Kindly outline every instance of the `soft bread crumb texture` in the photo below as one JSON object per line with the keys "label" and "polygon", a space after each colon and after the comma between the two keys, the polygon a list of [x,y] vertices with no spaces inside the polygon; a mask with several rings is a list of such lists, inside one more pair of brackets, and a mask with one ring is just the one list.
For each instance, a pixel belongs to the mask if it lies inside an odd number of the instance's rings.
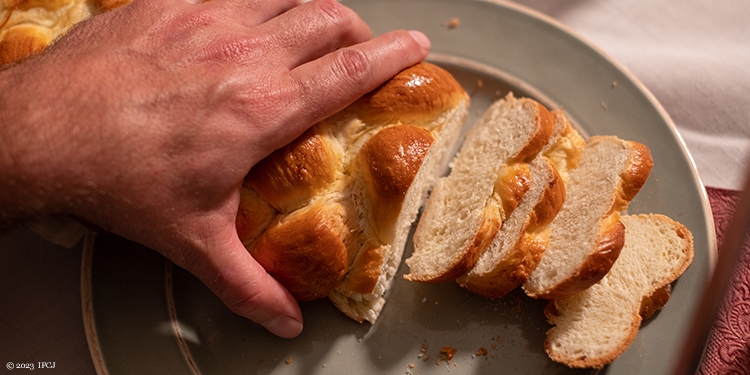
{"label": "soft bread crumb texture", "polygon": [[[552,132],[552,115],[540,104],[530,99],[517,99],[511,93],[503,99],[493,103],[470,131],[460,150],[451,163],[450,175],[439,180],[431,194],[414,235],[414,253],[406,261],[410,272],[404,277],[410,281],[437,282],[454,280],[468,271],[493,239],[504,219],[503,202],[495,188],[500,176],[507,172],[503,167],[525,159],[537,153],[546,143]],[[514,181],[514,178],[502,177],[501,186],[511,186],[507,181]],[[516,199],[526,191],[506,195]],[[523,171],[511,167],[515,172]],[[528,185],[521,184],[527,190]]]}
{"label": "soft bread crumb texture", "polygon": [[645,182],[651,170],[652,162],[648,149],[640,143],[622,140],[613,136],[595,136],[590,139],[577,167],[570,172],[565,201],[560,211],[550,225],[549,244],[541,261],[524,284],[525,292],[535,298],[555,299],[580,292],[603,277],[617,257],[624,241],[622,225],[619,221],[619,211],[624,210],[628,204]]}
{"label": "soft bread crumb texture", "polygon": [[[572,367],[589,368],[600,368],[617,358],[633,342],[642,321],[641,310],[642,301],[649,298],[656,292],[662,290],[686,271],[692,261],[694,250],[692,234],[681,224],[663,215],[650,214],[646,215],[623,215],[621,219],[626,229],[626,240],[619,257],[607,275],[588,289],[570,298],[552,301],[545,312],[550,323],[556,325],[547,332],[546,350],[552,359]],[[666,301],[667,297],[655,308],[660,309]]]}
{"label": "soft bread crumb texture", "polygon": [[565,182],[568,170],[576,167],[586,143],[568,121],[562,109],[554,110],[554,126],[548,142],[530,163],[520,162],[530,168],[530,189],[515,202],[518,206],[511,210],[503,207],[509,215],[487,250],[480,257],[473,269],[457,280],[459,285],[475,293],[491,298],[502,297],[526,281],[541,259],[547,246],[550,231],[548,226],[558,213],[565,199]]}

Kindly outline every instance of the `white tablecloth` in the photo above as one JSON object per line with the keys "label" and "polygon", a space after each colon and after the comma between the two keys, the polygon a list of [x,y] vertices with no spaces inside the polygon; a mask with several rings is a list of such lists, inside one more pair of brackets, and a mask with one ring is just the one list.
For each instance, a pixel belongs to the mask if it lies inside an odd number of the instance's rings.
{"label": "white tablecloth", "polygon": [[743,188],[746,173],[750,167],[750,0],[715,1],[693,0],[572,0],[566,1],[520,0],[516,2],[538,10],[560,21],[621,63],[646,85],[661,103],[674,121],[694,158],[703,182],[707,186],[737,190]]}

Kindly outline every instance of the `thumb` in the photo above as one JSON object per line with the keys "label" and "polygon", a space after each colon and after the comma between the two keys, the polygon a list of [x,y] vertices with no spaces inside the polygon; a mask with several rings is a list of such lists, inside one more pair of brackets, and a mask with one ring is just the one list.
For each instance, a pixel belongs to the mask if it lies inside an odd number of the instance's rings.
{"label": "thumb", "polygon": [[219,246],[207,249],[203,263],[193,269],[185,268],[201,280],[215,294],[221,299],[228,308],[237,314],[260,324],[273,334],[283,338],[294,338],[301,333],[303,326],[302,314],[294,297],[259,264],[255,260],[245,248],[239,239],[235,231],[230,231],[225,241],[216,241]]}

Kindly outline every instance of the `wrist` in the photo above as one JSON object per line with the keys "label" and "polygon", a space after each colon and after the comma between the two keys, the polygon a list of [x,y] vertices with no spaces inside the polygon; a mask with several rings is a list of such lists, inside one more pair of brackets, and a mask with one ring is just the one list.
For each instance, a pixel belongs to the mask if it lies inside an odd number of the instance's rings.
{"label": "wrist", "polygon": [[46,91],[45,78],[39,75],[40,69],[29,69],[37,61],[30,60],[24,63],[0,70],[0,92],[9,94],[0,96],[0,192],[0,227],[6,227],[17,221],[43,214],[61,212],[61,205],[53,199],[63,187],[64,182],[61,178],[64,156],[58,153],[60,140],[61,116],[55,116]]}

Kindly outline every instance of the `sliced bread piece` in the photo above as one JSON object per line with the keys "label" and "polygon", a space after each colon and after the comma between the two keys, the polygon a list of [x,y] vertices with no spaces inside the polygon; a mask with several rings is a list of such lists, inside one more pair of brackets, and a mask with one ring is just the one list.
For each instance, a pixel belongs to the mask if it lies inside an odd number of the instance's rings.
{"label": "sliced bread piece", "polygon": [[523,197],[519,205],[503,223],[501,228],[489,246],[471,270],[457,280],[458,284],[470,291],[491,298],[501,297],[521,285],[542,258],[549,234],[547,226],[552,220],[563,203],[565,193],[563,181],[547,157],[537,157],[530,165],[531,177],[529,190]]}
{"label": "sliced bread piece", "polygon": [[542,259],[523,285],[525,292],[533,298],[556,299],[568,297],[586,289],[601,279],[609,271],[619,254],[624,242],[624,228],[620,220],[620,212],[624,211],[648,178],[653,163],[649,149],[641,143],[623,140],[613,136],[593,136],[588,142],[578,166],[570,172],[569,182],[566,186],[566,199],[560,211],[550,225],[549,243]]}
{"label": "sliced bread piece", "polygon": [[655,311],[662,308],[670,297],[671,283],[684,273],[692,261],[694,252],[692,233],[681,224],[663,215],[651,214],[631,216],[624,215],[621,219],[625,226],[625,244],[618,259],[607,275],[600,281],[588,289],[572,297],[550,302],[545,312],[550,323],[556,326],[548,330],[545,349],[552,360],[576,368],[600,368],[616,359],[634,340],[643,319],[647,319]]}
{"label": "sliced bread piece", "polygon": [[[548,242],[549,232],[548,225],[558,213],[564,201],[565,191],[562,175],[567,177],[569,169],[576,167],[585,146],[585,141],[570,124],[562,110],[553,111],[555,118],[553,133],[548,143],[530,164],[531,175],[530,190],[521,198],[519,206],[511,213],[488,248],[482,255],[472,270],[457,280],[459,285],[475,293],[491,298],[499,298],[510,292],[525,281],[541,259]],[[557,167],[550,160],[555,160]]]}
{"label": "sliced bread piece", "polygon": [[516,99],[511,93],[491,105],[470,131],[459,152],[453,160],[450,174],[438,181],[427,202],[413,238],[414,252],[406,262],[410,269],[405,278],[410,281],[429,282],[453,281],[470,270],[495,236],[503,221],[528,189],[528,166],[524,162],[539,152],[549,139],[553,126],[553,117],[545,107],[533,100],[525,98]]}

